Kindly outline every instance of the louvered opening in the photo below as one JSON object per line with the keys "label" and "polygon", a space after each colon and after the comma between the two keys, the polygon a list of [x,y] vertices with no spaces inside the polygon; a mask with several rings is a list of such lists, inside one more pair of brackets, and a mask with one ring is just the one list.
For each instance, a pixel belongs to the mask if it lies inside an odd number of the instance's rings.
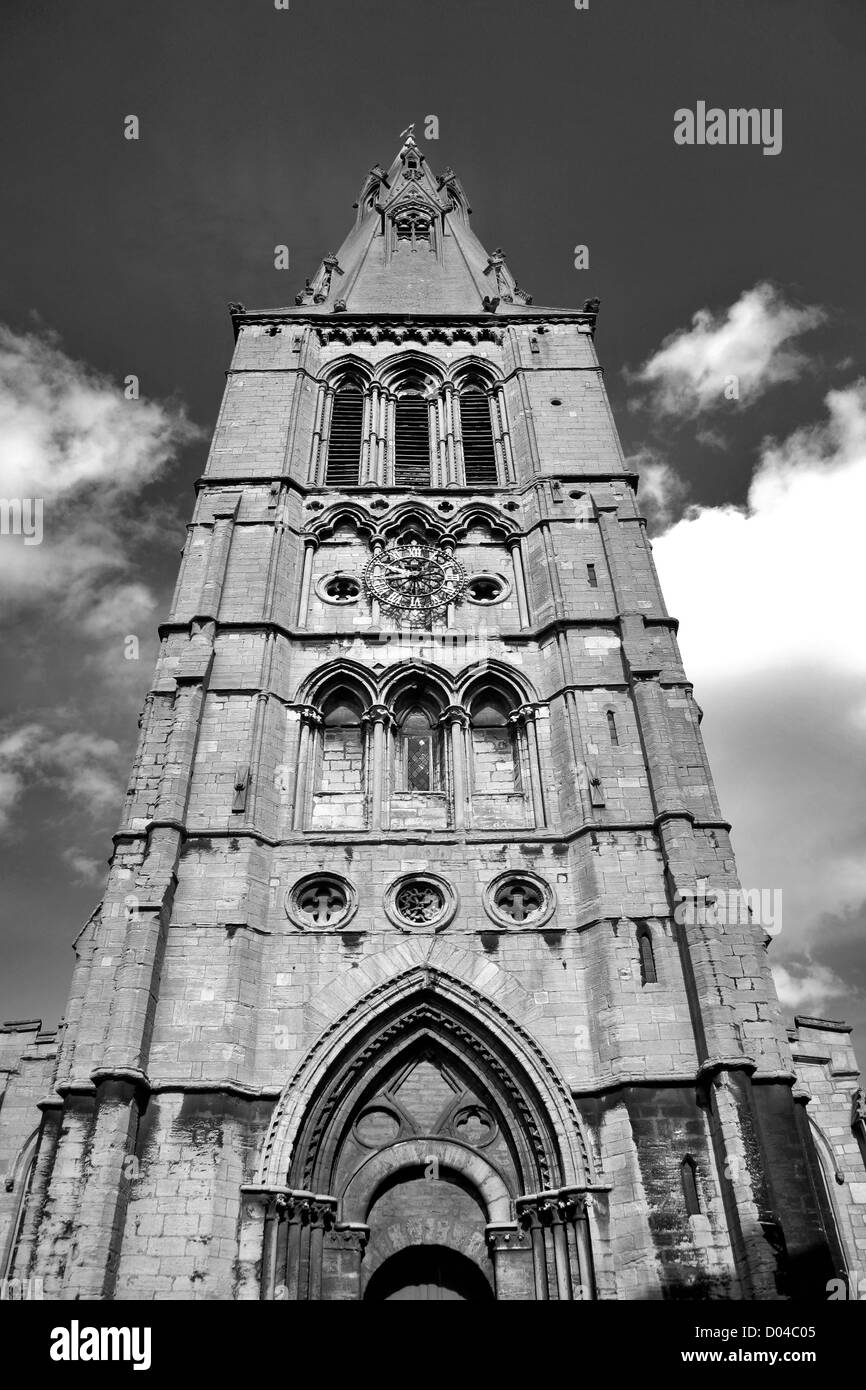
{"label": "louvered opening", "polygon": [[430,487],[430,453],[428,404],[422,397],[407,396],[399,398],[396,403],[395,444],[395,485],[403,487]]}
{"label": "louvered opening", "polygon": [[329,439],[326,485],[337,487],[358,486],[360,465],[363,417],[363,397],[359,392],[341,391],[334,396]]}
{"label": "louvered opening", "polygon": [[460,407],[465,477],[466,486],[479,486],[494,485],[498,482],[490,410],[486,396],[479,392],[470,392],[460,397]]}

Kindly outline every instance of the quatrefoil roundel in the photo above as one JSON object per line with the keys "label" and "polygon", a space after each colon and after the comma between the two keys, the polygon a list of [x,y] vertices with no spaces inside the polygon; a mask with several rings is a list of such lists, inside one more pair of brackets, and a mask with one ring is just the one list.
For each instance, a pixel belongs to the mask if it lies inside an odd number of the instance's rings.
{"label": "quatrefoil roundel", "polygon": [[536,874],[523,870],[501,873],[488,887],[484,900],[485,910],[498,926],[509,929],[520,928],[535,928],[547,922],[554,912],[556,904],[554,893],[550,886]]}
{"label": "quatrefoil roundel", "polygon": [[286,894],[285,911],[294,924],[303,930],[312,931],[340,930],[351,920],[357,909],[357,896],[353,887],[348,881],[336,875],[321,873],[304,876]]}

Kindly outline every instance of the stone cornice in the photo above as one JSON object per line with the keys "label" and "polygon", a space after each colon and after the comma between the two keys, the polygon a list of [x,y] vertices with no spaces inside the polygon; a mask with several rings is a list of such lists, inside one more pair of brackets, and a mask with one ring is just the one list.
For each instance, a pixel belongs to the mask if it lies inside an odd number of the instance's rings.
{"label": "stone cornice", "polygon": [[417,327],[422,331],[439,330],[446,334],[461,330],[483,332],[521,325],[531,328],[533,324],[562,323],[584,325],[589,332],[596,327],[597,313],[533,306],[516,312],[502,310],[495,313],[398,313],[393,311],[356,313],[344,311],[336,316],[330,308],[313,309],[309,306],[257,310],[236,306],[230,312],[235,341],[243,327],[264,325],[289,326],[336,333],[350,331],[384,334],[387,330],[408,332]]}
{"label": "stone cornice", "polygon": [[[450,500],[453,496],[482,497],[488,501],[500,496],[505,500],[540,491],[543,486],[554,480],[564,483],[581,483],[585,484],[623,482],[636,487],[640,479],[639,472],[627,470],[593,472],[558,470],[554,473],[542,473],[525,482],[505,488],[500,485],[485,487],[480,486],[418,487],[412,489],[411,498]],[[367,497],[392,496],[401,500],[407,497],[407,490],[390,484],[364,484],[338,490],[308,483],[287,472],[263,474],[242,474],[223,477],[203,473],[195,481],[194,486],[197,491],[205,487],[211,487],[218,491],[228,487],[286,484],[300,495],[327,498],[333,501],[345,498],[359,503]],[[583,524],[594,522],[595,518],[583,518]]]}
{"label": "stone cornice", "polygon": [[[319,643],[345,639],[364,640],[373,645],[386,645],[389,641],[429,644],[444,640],[452,645],[464,642],[468,645],[476,639],[474,632],[449,629],[432,633],[418,629],[408,634],[398,629],[351,630],[323,628],[318,630],[290,628],[272,619],[255,619],[247,622],[239,620],[220,621],[216,633],[261,631],[281,636],[293,642]],[[624,615],[612,610],[609,614],[572,618],[558,617],[531,628],[502,630],[497,633],[496,639],[505,645],[533,643],[570,630],[609,628],[619,625]],[[616,681],[590,681],[576,682],[560,689],[628,688],[630,682],[624,678]],[[666,615],[642,615],[646,625],[667,628],[676,634],[680,620]],[[161,639],[171,634],[188,634],[189,621],[174,620],[159,625],[158,632]],[[666,686],[694,685],[683,676],[665,676],[660,682]],[[236,687],[238,692],[257,693],[254,687]],[[152,693],[166,693],[159,687],[151,687]]]}
{"label": "stone cornice", "polygon": [[[490,830],[439,831],[347,831],[340,836],[340,843],[357,848],[366,846],[496,844],[509,843],[546,844],[571,844],[586,835],[657,833],[661,825],[672,818],[689,822],[694,829],[730,832],[730,823],[720,819],[704,819],[688,811],[679,810],[675,812],[663,812],[654,818],[637,822],[613,821],[593,821],[560,834],[531,827]],[[334,833],[300,831],[278,837],[273,836],[254,826],[221,828],[188,826],[184,829],[176,826],[185,842],[194,839],[248,839],[272,848],[291,845],[334,845]],[[112,837],[115,844],[127,841],[146,840],[155,823],[149,821],[146,829],[123,828]],[[577,922],[575,929],[583,930],[590,922]],[[637,916],[660,915],[652,912],[641,912]],[[596,920],[607,920],[609,914],[600,914]]]}

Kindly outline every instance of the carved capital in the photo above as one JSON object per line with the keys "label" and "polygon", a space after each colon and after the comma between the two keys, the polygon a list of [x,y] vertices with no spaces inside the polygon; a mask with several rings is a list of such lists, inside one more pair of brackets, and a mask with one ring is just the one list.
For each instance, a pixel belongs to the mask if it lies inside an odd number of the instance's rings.
{"label": "carved capital", "polygon": [[361,723],[368,723],[372,726],[378,724],[382,724],[386,728],[390,727],[394,722],[394,716],[391,710],[383,704],[373,704],[361,716]]}
{"label": "carved capital", "polygon": [[301,704],[294,707],[300,718],[302,725],[305,724],[311,727],[319,727],[323,722],[323,717],[320,711],[316,707],[306,704]]}
{"label": "carved capital", "polygon": [[460,706],[452,705],[446,708],[439,717],[439,724],[444,726],[457,725],[464,728],[468,727],[469,723],[469,717],[467,711]]}
{"label": "carved capital", "polygon": [[491,1223],[485,1229],[486,1242],[491,1255],[501,1251],[520,1250],[528,1249],[529,1244],[526,1232],[516,1221],[515,1223]]}

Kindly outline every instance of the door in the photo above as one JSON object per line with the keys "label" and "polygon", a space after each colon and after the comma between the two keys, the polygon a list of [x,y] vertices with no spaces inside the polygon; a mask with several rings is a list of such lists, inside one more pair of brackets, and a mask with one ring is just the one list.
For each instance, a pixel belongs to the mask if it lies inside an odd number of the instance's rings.
{"label": "door", "polygon": [[365,1296],[369,1301],[477,1301],[494,1299],[490,1285],[479,1267],[460,1253],[443,1247],[418,1246],[409,1248],[389,1258],[371,1277]]}

